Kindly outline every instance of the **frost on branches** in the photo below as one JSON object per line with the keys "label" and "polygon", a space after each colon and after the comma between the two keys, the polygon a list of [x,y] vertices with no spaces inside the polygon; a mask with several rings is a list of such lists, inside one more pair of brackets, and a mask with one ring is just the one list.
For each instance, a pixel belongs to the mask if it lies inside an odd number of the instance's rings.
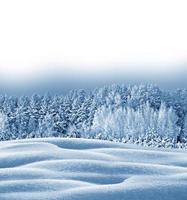
{"label": "frost on branches", "polygon": [[185,148],[187,135],[187,89],[181,89],[171,92],[162,90],[154,85],[141,85],[127,86],[123,85],[114,85],[98,88],[91,92],[86,92],[83,90],[75,90],[71,91],[66,95],[53,95],[47,94],[43,96],[34,93],[31,97],[23,96],[19,97],[0,95],[0,140],[4,140],[39,137],[74,137],[95,138],[107,140],[135,143],[146,146],[169,147]]}

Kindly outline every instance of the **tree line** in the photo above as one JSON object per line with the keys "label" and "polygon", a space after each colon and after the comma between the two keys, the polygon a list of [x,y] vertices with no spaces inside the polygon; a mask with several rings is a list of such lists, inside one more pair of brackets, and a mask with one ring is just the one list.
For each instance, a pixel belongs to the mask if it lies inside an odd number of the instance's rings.
{"label": "tree line", "polygon": [[96,138],[112,140],[118,140],[139,138],[143,138],[149,136],[169,137],[177,142],[183,142],[187,135],[187,89],[180,89],[173,91],[166,91],[161,89],[157,86],[152,84],[146,85],[131,85],[127,86],[123,84],[113,84],[87,92],[83,90],[73,90],[65,95],[51,95],[48,93],[44,95],[33,94],[32,96],[24,96],[18,97],[14,96],[0,95],[0,140],[4,140],[39,137],[77,137]]}

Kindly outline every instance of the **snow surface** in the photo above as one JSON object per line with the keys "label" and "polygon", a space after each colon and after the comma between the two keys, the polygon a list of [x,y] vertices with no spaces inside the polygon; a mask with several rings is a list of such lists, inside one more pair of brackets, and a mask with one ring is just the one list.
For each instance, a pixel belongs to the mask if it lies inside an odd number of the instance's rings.
{"label": "snow surface", "polygon": [[46,139],[32,139],[0,142],[0,200],[106,200],[173,200],[187,200],[187,152],[184,150],[177,150],[145,148],[133,145],[95,140],[78,139],[48,138]]}

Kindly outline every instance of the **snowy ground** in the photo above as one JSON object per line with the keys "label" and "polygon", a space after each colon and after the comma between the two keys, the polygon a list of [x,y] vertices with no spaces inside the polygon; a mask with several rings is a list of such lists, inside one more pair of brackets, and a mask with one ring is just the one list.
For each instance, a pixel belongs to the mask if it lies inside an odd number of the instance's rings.
{"label": "snowy ground", "polygon": [[117,200],[186,200],[187,198],[187,151],[183,150],[167,150],[145,149],[132,145],[100,141],[96,140],[74,139],[68,139],[51,138],[47,139],[35,139],[5,142],[0,142],[0,200],[37,200]]}

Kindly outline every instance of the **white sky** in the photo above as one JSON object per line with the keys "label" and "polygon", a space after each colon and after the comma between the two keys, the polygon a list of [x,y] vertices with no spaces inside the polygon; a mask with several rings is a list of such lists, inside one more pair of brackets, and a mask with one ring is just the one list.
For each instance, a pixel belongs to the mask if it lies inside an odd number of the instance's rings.
{"label": "white sky", "polygon": [[46,73],[51,71],[64,72],[74,72],[81,71],[81,73],[103,73],[107,71],[117,70],[125,72],[133,71],[164,72],[168,70],[173,71],[179,70],[178,66],[182,63],[187,63],[187,0],[181,0],[91,0],[28,0],[0,0],[0,73],[1,79],[7,80],[11,78],[15,80],[26,79],[31,79],[39,74]]}

